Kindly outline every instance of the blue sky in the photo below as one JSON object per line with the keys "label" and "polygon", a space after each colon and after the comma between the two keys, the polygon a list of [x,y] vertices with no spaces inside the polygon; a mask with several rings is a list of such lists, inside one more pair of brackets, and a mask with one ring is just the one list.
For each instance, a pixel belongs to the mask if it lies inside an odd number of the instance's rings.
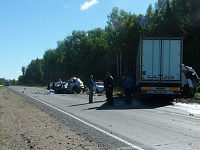
{"label": "blue sky", "polygon": [[57,48],[57,41],[62,40],[67,36],[71,35],[73,30],[85,30],[85,31],[101,27],[103,30],[106,25],[107,20],[107,16],[111,13],[113,7],[117,7],[120,9],[124,9],[125,11],[137,14],[145,14],[148,6],[150,4],[154,5],[158,0],[0,0],[0,78],[13,79],[17,80],[21,73],[21,66],[27,66],[34,59],[38,58],[42,58],[45,51],[49,49]]}

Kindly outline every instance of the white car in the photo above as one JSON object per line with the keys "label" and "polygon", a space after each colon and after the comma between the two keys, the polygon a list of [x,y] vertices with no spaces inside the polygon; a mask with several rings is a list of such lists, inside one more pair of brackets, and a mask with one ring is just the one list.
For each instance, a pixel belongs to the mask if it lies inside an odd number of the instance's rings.
{"label": "white car", "polygon": [[104,83],[102,82],[93,82],[93,86],[95,94],[96,93],[102,93],[104,90]]}
{"label": "white car", "polygon": [[67,81],[64,83],[63,93],[67,93],[72,92],[80,93],[82,90],[84,92],[85,91],[83,82],[80,80],[80,78],[73,77],[71,78]]}

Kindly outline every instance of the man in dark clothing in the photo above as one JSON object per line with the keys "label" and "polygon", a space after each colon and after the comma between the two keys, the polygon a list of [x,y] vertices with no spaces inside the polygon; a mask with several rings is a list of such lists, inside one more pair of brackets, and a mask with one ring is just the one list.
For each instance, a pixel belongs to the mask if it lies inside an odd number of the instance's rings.
{"label": "man in dark clothing", "polygon": [[103,80],[105,92],[106,98],[106,102],[108,100],[107,96],[106,87],[106,79],[108,78],[104,78]]}
{"label": "man in dark clothing", "polygon": [[47,86],[47,90],[50,90],[50,81],[49,79]]}
{"label": "man in dark clothing", "polygon": [[53,80],[52,89],[55,90],[55,82]]}
{"label": "man in dark clothing", "polygon": [[106,75],[105,88],[106,86],[106,93],[108,104],[109,105],[114,105],[113,96],[114,82],[114,81],[113,77],[112,77],[110,72],[107,72]]}
{"label": "man in dark clothing", "polygon": [[131,77],[130,78],[129,74],[126,74],[126,76],[125,80],[123,84],[124,84],[125,92],[125,102],[129,104],[133,103],[132,102],[131,92],[132,88],[133,81]]}
{"label": "man in dark clothing", "polygon": [[90,75],[90,77],[88,81],[89,93],[89,103],[92,103],[93,101],[93,75]]}

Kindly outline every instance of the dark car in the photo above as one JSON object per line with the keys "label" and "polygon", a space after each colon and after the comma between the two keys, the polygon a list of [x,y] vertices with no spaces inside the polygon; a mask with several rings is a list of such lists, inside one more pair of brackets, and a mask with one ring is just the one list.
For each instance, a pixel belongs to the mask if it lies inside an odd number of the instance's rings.
{"label": "dark car", "polygon": [[63,93],[62,90],[63,92],[63,87],[65,83],[65,82],[60,83],[62,82],[56,82],[54,88],[55,94],[59,94]]}

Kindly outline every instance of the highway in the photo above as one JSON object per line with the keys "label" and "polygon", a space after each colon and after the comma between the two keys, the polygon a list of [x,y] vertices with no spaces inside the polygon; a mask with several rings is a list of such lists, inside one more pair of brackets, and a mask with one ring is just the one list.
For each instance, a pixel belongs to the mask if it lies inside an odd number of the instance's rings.
{"label": "highway", "polygon": [[[88,129],[96,133],[90,136],[95,137],[99,136],[100,139],[103,139],[104,144],[111,144],[111,149],[127,149],[150,150],[148,149],[157,150],[196,150],[200,149],[200,113],[192,113],[188,111],[188,107],[177,104],[164,103],[152,104],[140,99],[133,99],[133,103],[130,105],[124,103],[121,98],[115,98],[115,106],[107,106],[104,95],[95,95],[93,104],[88,103],[88,94],[52,94],[43,88],[16,86],[8,87],[24,98],[29,98],[29,102],[40,104],[43,106],[48,107],[55,110],[55,114],[57,111],[63,116],[67,116],[82,126],[88,126]],[[197,107],[194,112],[198,112]]]}

